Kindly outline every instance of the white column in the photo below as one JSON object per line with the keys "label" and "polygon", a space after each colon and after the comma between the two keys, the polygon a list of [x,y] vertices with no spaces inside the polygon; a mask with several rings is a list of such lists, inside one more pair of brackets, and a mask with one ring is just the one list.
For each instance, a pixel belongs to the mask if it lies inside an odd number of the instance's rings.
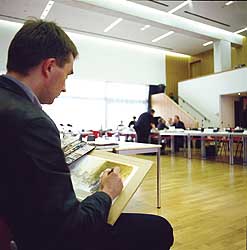
{"label": "white column", "polygon": [[214,42],[214,73],[219,72],[231,69],[231,43],[227,41],[221,40]]}

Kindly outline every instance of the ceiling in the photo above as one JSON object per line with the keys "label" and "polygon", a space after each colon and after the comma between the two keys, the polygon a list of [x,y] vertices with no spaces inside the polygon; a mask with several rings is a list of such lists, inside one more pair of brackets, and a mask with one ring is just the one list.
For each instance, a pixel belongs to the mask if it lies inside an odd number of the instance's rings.
{"label": "ceiling", "polygon": [[[106,11],[102,9],[87,6],[76,0],[56,0],[46,19],[55,21],[64,28],[71,31],[86,33],[91,35],[102,36],[134,43],[139,43],[166,49],[171,51],[190,55],[194,55],[203,52],[212,48],[212,45],[204,47],[203,43],[208,42],[208,39],[183,33],[177,32],[157,42],[152,42],[153,39],[170,31],[170,30],[157,25],[153,25],[144,31],[139,30],[145,25],[150,24],[149,20],[125,17],[122,22],[106,33],[103,30],[119,17],[119,13],[111,11]],[[193,2],[172,14],[219,28],[232,32],[239,30],[247,26],[247,1],[234,1],[234,3],[228,6],[224,4],[228,1],[191,1]],[[0,0],[0,19],[18,21],[22,22],[29,17],[40,17],[48,1],[49,0]],[[159,1],[131,0],[131,2],[166,12],[181,4],[184,1]],[[240,35],[247,35],[246,31]]]}

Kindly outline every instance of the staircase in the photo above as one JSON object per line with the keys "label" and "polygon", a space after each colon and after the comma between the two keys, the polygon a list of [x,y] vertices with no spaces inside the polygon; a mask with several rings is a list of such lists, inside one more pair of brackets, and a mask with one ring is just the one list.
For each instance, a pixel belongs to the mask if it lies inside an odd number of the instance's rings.
{"label": "staircase", "polygon": [[178,115],[180,118],[180,120],[184,122],[186,128],[197,128],[199,123],[198,121],[183,109],[175,102],[165,94],[161,93],[162,94],[156,94],[151,96],[151,101],[152,107],[155,111],[155,116],[160,116],[162,117],[167,121],[169,117],[174,118],[174,115]]}

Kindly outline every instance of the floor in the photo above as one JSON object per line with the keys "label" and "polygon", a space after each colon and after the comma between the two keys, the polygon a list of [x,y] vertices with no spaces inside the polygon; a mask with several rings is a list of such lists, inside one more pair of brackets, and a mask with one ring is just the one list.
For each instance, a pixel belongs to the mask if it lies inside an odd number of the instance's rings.
{"label": "floor", "polygon": [[[196,159],[189,160],[181,156],[174,157],[166,156],[161,156],[162,175],[161,182],[162,196],[161,209],[156,209],[156,168],[155,164],[146,177],[138,190],[127,206],[124,212],[134,212],[158,214],[168,219],[174,228],[175,242],[171,250],[246,250],[247,206],[247,168],[240,165],[235,165],[231,166],[226,163]],[[155,156],[136,156],[143,158],[155,161]]]}

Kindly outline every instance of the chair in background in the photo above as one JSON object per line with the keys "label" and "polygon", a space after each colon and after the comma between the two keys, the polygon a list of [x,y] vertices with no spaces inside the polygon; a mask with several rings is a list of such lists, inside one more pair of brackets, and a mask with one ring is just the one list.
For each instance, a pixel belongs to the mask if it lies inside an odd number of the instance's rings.
{"label": "chair in background", "polygon": [[224,152],[224,156],[227,156],[227,154],[229,151],[229,139],[226,137],[220,137],[218,141],[218,155],[222,155]]}
{"label": "chair in background", "polygon": [[242,137],[235,137],[234,139],[234,143],[238,143],[237,144],[235,152],[234,157],[238,157],[238,154],[241,159],[242,155],[243,147],[243,142]]}

